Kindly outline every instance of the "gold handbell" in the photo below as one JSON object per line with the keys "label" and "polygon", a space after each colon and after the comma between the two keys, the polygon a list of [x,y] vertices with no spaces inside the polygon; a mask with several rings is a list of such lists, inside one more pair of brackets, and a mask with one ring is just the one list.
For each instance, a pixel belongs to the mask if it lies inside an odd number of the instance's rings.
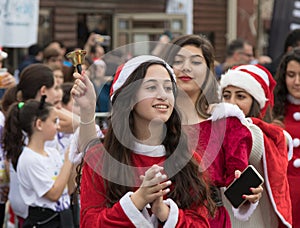
{"label": "gold handbell", "polygon": [[81,75],[82,67],[81,69],[81,64],[83,63],[85,56],[87,52],[84,50],[76,50],[71,52],[70,52],[66,54],[66,57],[72,62],[73,66],[75,66],[79,74],[80,73]]}

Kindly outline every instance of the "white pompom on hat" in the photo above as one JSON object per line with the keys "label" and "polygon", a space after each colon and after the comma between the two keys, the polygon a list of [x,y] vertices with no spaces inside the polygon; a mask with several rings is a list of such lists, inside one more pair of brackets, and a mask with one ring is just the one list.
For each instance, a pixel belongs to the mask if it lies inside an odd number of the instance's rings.
{"label": "white pompom on hat", "polygon": [[171,74],[174,80],[175,81],[176,81],[176,77],[172,68],[162,59],[158,57],[150,55],[142,55],[133,58],[128,61],[124,64],[118,67],[118,68],[114,77],[110,92],[111,99],[111,101],[113,97],[115,92],[121,87],[122,87],[125,82],[130,75],[142,64],[149,61],[159,61],[163,62],[168,70]]}
{"label": "white pompom on hat", "polygon": [[266,68],[258,64],[254,65],[251,64],[247,65],[242,65],[234,67],[227,71],[225,74],[221,75],[220,86],[221,90],[221,94],[224,89],[228,86],[233,86],[238,87],[244,89],[248,93],[259,103],[262,117],[264,116],[268,105],[273,106],[274,102],[273,91],[275,87],[276,83],[271,74]]}

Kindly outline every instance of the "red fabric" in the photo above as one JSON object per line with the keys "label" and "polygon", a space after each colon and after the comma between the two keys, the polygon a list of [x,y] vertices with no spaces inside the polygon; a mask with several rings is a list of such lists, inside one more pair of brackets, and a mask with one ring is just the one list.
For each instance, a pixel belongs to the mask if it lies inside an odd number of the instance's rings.
{"label": "red fabric", "polygon": [[[202,159],[201,167],[206,168],[215,186],[220,187],[228,186],[234,179],[234,174],[235,170],[244,170],[247,166],[252,147],[252,138],[251,133],[247,127],[243,125],[237,117],[229,117],[228,118],[220,119],[216,121],[207,120],[198,124],[186,126],[185,127],[192,149],[198,153]],[[217,213],[217,217],[209,221],[212,228],[213,227],[218,228],[223,227],[231,228],[230,218],[225,208],[226,207],[219,207]]]}
{"label": "red fabric", "polygon": [[110,91],[110,96],[112,96],[115,91],[113,89],[113,85],[119,77],[120,73],[122,70],[125,64],[123,64],[119,66],[118,67],[114,76],[114,77]]}
{"label": "red fabric", "polygon": [[[119,202],[114,204],[112,208],[108,208],[106,205],[107,200],[105,194],[104,180],[101,175],[100,171],[102,167],[101,163],[103,155],[103,147],[96,145],[89,150],[87,155],[86,162],[82,170],[81,193],[80,228],[101,227],[124,227],[129,228],[134,226],[124,212]],[[207,209],[204,207],[199,207],[186,210],[179,209],[178,221],[176,227],[210,227],[207,218]],[[166,157],[150,157],[142,155],[132,154],[132,160],[135,167],[149,167],[155,164],[162,164]],[[142,174],[145,170],[145,168],[140,168],[138,172]]]}
{"label": "red fabric", "polygon": [[287,154],[287,147],[285,137],[281,128],[277,126],[267,123],[260,119],[256,118],[251,118],[254,124],[258,126],[262,130],[264,134],[264,145],[265,149],[264,154],[267,166],[267,178],[265,178],[266,183],[270,186],[272,194],[269,194],[273,199],[275,201],[275,205],[273,205],[277,215],[279,215],[280,227],[289,227],[282,224],[285,223],[292,224],[292,210],[291,201],[289,191],[289,186],[287,176],[287,169],[288,165]]}
{"label": "red fabric", "polygon": [[[295,227],[300,227],[300,218],[299,214],[300,210],[300,168],[298,168],[294,167],[293,163],[295,159],[300,158],[300,146],[293,148],[293,156],[291,160],[289,161],[288,170],[288,177],[290,189],[290,193],[292,205],[292,209],[293,225]],[[300,112],[300,105],[289,104],[286,106],[286,110],[284,122],[285,130],[290,134],[293,139],[297,138],[300,139],[300,121],[296,121],[293,117],[294,112]]]}

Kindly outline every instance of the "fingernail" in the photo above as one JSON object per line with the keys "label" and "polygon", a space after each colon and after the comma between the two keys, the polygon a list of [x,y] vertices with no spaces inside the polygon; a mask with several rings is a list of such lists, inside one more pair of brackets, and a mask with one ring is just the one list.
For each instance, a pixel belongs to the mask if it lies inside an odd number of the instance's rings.
{"label": "fingernail", "polygon": [[166,193],[170,192],[170,189],[168,188],[166,189],[165,190]]}
{"label": "fingernail", "polygon": [[241,197],[244,199],[247,197],[244,195]]}
{"label": "fingernail", "polygon": [[171,185],[172,183],[170,180],[166,182],[167,185]]}
{"label": "fingernail", "polygon": [[253,188],[248,189],[252,192],[253,190]]}
{"label": "fingernail", "polygon": [[167,179],[167,177],[164,173],[162,176],[162,179]]}

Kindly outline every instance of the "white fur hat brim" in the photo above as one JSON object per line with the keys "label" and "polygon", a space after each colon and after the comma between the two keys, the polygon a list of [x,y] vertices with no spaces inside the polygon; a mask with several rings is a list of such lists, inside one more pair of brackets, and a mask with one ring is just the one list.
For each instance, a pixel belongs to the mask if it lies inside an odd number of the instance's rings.
{"label": "white fur hat brim", "polygon": [[221,93],[219,94],[222,94],[223,90],[228,86],[233,86],[238,87],[243,89],[253,97],[259,104],[261,109],[265,106],[267,99],[264,90],[258,81],[246,72],[234,70],[228,70],[225,74],[221,75],[220,84]]}
{"label": "white fur hat brim", "polygon": [[174,80],[175,81],[176,81],[176,77],[172,68],[162,59],[158,57],[150,55],[142,55],[133,58],[126,62],[117,78],[114,82],[112,86],[112,91],[111,100],[116,90],[117,91],[121,86],[122,86],[130,75],[143,63],[153,60],[155,61],[156,60],[163,62],[171,74]]}

